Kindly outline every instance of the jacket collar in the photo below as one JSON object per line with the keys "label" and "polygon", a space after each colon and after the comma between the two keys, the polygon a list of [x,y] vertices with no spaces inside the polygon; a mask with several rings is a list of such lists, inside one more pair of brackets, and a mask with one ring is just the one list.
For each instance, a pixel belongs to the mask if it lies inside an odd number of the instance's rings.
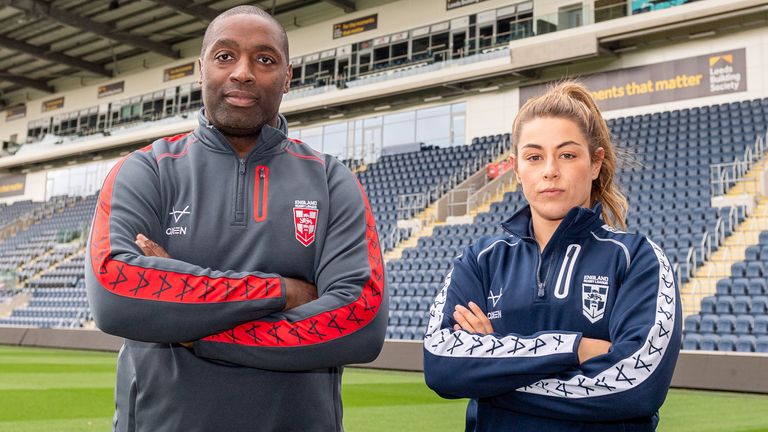
{"label": "jacket collar", "polygon": [[[601,203],[598,202],[593,208],[575,207],[570,210],[563,219],[553,235],[552,239],[568,234],[568,236],[579,235],[585,230],[589,228],[596,223],[602,224],[601,215]],[[533,239],[534,235],[533,231],[530,205],[526,205],[515,213],[508,219],[502,223],[502,228],[509,233],[522,239]]]}
{"label": "jacket collar", "polygon": [[[282,114],[278,114],[278,124],[276,128],[269,125],[264,125],[259,136],[257,138],[257,143],[253,150],[246,157],[257,154],[264,155],[276,153],[282,150],[282,146],[287,138],[287,122],[285,118]],[[206,118],[204,108],[201,108],[198,113],[199,126],[195,132],[198,137],[205,147],[218,152],[236,153],[228,141],[220,131]]]}

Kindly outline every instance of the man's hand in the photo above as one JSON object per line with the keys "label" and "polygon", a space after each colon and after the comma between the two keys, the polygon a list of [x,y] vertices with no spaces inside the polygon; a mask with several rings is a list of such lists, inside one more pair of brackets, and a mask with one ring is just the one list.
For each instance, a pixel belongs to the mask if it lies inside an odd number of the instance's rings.
{"label": "man's hand", "polygon": [[456,305],[453,317],[457,323],[454,327],[454,330],[464,330],[472,333],[489,334],[493,333],[493,328],[491,323],[484,312],[475,303],[470,301],[467,308],[460,305]]}
{"label": "man's hand", "polygon": [[145,256],[160,257],[167,258],[171,258],[171,257],[164,248],[148,238],[144,235],[140,233],[141,234],[137,234],[135,242],[141,249]]}
{"label": "man's hand", "polygon": [[317,299],[318,295],[316,286],[307,282],[301,280],[284,277],[286,296],[285,306],[283,310],[289,310],[309,302]]}
{"label": "man's hand", "polygon": [[611,346],[611,342],[603,340],[582,337],[578,350],[578,354],[580,365],[592,358],[600,355],[607,354]]}

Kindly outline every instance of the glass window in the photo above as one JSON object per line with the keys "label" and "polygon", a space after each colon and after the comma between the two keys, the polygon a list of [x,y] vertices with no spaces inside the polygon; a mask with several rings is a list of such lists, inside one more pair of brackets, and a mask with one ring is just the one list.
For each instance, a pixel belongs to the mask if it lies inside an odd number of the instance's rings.
{"label": "glass window", "polygon": [[384,117],[383,138],[383,143],[384,147],[408,144],[416,142],[415,133],[416,133],[415,122],[415,111],[409,111],[409,112],[393,114]]}
{"label": "glass window", "polygon": [[450,135],[450,106],[446,105],[437,107],[424,109],[417,111],[417,141],[432,145],[436,145],[444,147],[449,146],[451,142]]}
{"label": "glass window", "polygon": [[346,158],[347,136],[347,122],[337,123],[339,124],[328,125],[324,127],[323,136],[323,152],[344,160]]}
{"label": "glass window", "polygon": [[300,131],[300,137],[299,139],[309,145],[314,149],[318,151],[322,151],[323,141],[323,127],[315,127],[313,128],[307,128]]}
{"label": "glass window", "polygon": [[466,113],[466,106],[465,102],[464,103],[452,105],[451,127],[452,139],[451,145],[455,146],[467,144],[465,133]]}
{"label": "glass window", "polygon": [[117,163],[117,159],[107,161],[102,161],[68,168],[64,168],[48,171],[46,179],[47,193],[48,198],[59,195],[82,196],[92,195],[100,189],[104,180],[113,166]]}

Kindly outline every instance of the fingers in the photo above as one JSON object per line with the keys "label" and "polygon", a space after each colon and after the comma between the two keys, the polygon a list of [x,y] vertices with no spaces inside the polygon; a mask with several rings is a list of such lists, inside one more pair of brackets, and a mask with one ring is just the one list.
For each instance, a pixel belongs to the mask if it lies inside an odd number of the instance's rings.
{"label": "fingers", "polygon": [[491,323],[487,316],[484,312],[478,305],[473,302],[469,302],[468,306],[478,320],[482,328],[483,333],[488,334],[493,333],[493,328]]}
{"label": "fingers", "polygon": [[469,302],[469,309],[460,305],[456,305],[453,316],[460,328],[466,331],[474,333],[489,334],[493,332],[492,326],[486,315],[479,306],[472,302]]}
{"label": "fingers", "polygon": [[159,257],[170,258],[170,256],[164,248],[159,245],[142,234],[137,234],[135,242],[141,249],[145,256],[150,256]]}
{"label": "fingers", "polygon": [[456,305],[455,310],[453,315],[454,319],[460,327],[460,329],[473,333],[479,332],[473,327],[469,318],[472,314],[471,311],[460,305]]}

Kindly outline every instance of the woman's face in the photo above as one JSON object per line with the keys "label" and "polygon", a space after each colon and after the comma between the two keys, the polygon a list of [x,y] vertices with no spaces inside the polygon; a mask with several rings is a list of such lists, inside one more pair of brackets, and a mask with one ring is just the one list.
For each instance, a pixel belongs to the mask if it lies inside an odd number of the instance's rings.
{"label": "woman's face", "polygon": [[598,148],[594,156],[594,163],[591,159],[587,140],[576,123],[568,119],[543,117],[534,119],[526,123],[522,128],[517,146],[517,156],[514,164],[518,182],[523,186],[523,192],[531,207],[533,217],[549,221],[561,221],[570,209],[577,206],[590,207],[591,182],[598,177],[604,154],[604,148]]}

